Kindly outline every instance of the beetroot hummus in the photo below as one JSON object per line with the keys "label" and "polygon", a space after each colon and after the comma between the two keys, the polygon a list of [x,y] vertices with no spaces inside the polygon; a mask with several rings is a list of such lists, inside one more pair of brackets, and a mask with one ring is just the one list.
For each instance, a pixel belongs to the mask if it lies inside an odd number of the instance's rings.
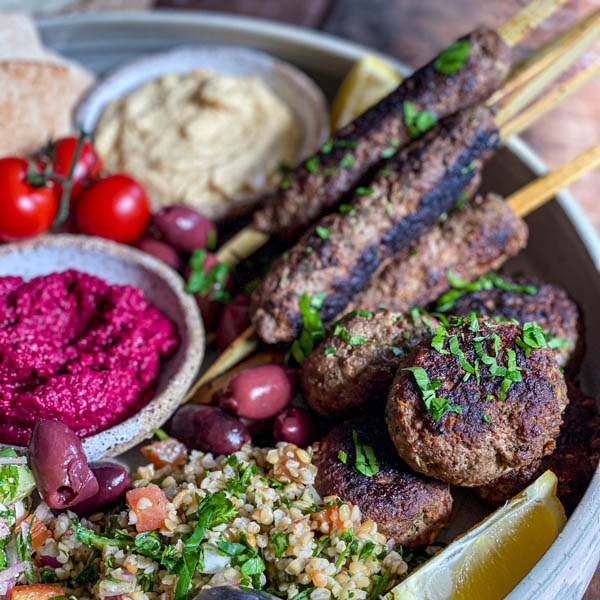
{"label": "beetroot hummus", "polygon": [[73,270],[39,277],[26,282],[18,277],[0,277],[0,442],[21,445],[27,445],[36,418],[60,420],[82,437],[102,431],[135,413],[151,399],[161,360],[174,352],[180,342],[174,324],[145,299],[142,291],[130,286],[111,285],[99,278]]}

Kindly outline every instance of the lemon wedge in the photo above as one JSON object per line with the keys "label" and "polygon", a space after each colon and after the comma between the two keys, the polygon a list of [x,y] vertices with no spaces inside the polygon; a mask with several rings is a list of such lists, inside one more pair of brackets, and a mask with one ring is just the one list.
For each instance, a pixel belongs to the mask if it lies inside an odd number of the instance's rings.
{"label": "lemon wedge", "polygon": [[554,541],[566,523],[566,516],[562,505],[556,496],[557,477],[550,471],[546,471],[537,480],[495,512],[461,536],[423,565],[386,595],[386,600],[437,600],[482,599],[491,600],[504,598],[532,568]]}
{"label": "lemon wedge", "polygon": [[332,132],[347,124],[398,86],[402,79],[395,69],[385,61],[378,57],[370,54],[366,54],[354,64],[342,83],[333,102],[331,112],[331,120]]}

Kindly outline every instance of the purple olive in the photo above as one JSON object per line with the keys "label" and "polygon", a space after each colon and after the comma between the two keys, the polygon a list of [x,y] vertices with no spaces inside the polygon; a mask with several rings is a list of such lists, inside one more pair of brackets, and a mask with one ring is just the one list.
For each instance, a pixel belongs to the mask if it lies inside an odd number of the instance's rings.
{"label": "purple olive", "polygon": [[125,468],[119,464],[108,462],[100,462],[90,464],[91,469],[98,482],[99,488],[98,493],[94,496],[72,507],[72,510],[78,514],[89,514],[97,509],[118,499],[123,496],[130,486],[130,478]]}
{"label": "purple olive", "polygon": [[176,270],[180,269],[182,265],[180,256],[174,248],[166,243],[155,239],[149,236],[145,236],[138,239],[133,245],[135,247],[157,258]]}
{"label": "purple olive", "polygon": [[275,600],[277,598],[263,591],[245,588],[243,589],[233,586],[227,585],[225,586],[220,586],[208,589],[195,596],[193,600]]}
{"label": "purple olive", "polygon": [[240,294],[234,298],[232,302],[224,306],[220,316],[217,331],[217,347],[222,352],[250,325],[249,312],[250,298],[244,294]]}
{"label": "purple olive", "polygon": [[238,416],[254,419],[265,419],[273,416],[290,404],[295,394],[297,377],[295,371],[279,365],[272,364],[259,366],[243,371],[231,379],[224,390],[217,394],[217,399],[220,407]]}
{"label": "purple olive", "polygon": [[170,429],[171,434],[190,448],[197,449],[215,454],[230,454],[240,449],[243,444],[251,441],[251,437],[247,428],[238,419],[214,406],[197,404],[187,404],[178,409],[171,422]]}
{"label": "purple olive", "polygon": [[212,240],[216,243],[217,230],[216,225],[198,212],[188,207],[179,205],[163,208],[154,217],[153,222],[169,244],[182,252],[191,253],[196,249],[207,248]]}
{"label": "purple olive", "polygon": [[89,466],[80,440],[73,431],[61,422],[46,420],[38,420],[32,434],[29,445],[29,463],[36,482],[37,488],[45,502],[53,509],[66,509],[86,500],[97,494],[99,489],[99,484]]}
{"label": "purple olive", "polygon": [[275,419],[273,427],[273,437],[276,442],[283,441],[294,444],[300,447],[307,447],[315,438],[315,428],[312,414],[306,409],[295,407],[289,407],[278,415]]}

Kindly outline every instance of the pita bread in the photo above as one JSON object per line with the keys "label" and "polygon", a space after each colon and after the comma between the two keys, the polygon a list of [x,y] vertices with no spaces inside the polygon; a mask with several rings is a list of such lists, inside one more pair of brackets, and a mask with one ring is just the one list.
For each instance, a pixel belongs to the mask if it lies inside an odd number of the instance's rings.
{"label": "pita bread", "polygon": [[35,150],[50,138],[67,134],[73,131],[72,113],[81,98],[96,80],[93,74],[75,63],[44,49],[34,23],[28,16],[21,14],[0,14],[0,155],[28,153]]}
{"label": "pita bread", "polygon": [[71,80],[67,67],[45,62],[12,62],[0,62],[0,157],[12,154],[26,154],[35,150],[45,143],[50,136],[62,136],[71,130],[70,111],[65,110],[65,97],[70,97]]}

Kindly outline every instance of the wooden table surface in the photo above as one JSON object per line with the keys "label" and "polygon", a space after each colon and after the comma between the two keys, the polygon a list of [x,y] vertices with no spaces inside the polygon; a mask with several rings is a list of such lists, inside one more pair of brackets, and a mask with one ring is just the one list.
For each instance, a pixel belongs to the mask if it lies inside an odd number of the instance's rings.
{"label": "wooden table surface", "polygon": [[[191,6],[198,9],[227,11],[298,23],[323,30],[364,44],[394,56],[415,67],[425,62],[455,39],[480,24],[496,27],[518,11],[529,0],[444,0],[316,0],[155,0],[157,5],[183,8]],[[526,131],[523,136],[552,168],[563,164],[578,153],[600,141],[600,78],[589,83]],[[525,56],[535,47],[553,38],[557,33],[600,6],[600,0],[571,0],[526,41],[516,53],[515,59]],[[597,197],[600,186],[600,170],[596,170],[570,187],[590,218],[600,233],[600,202]],[[152,0],[83,0],[83,6],[90,11],[105,8],[140,8],[148,6]],[[600,600],[600,568],[596,573],[585,596],[585,600]],[[600,42],[580,60],[575,69],[600,58]]]}

